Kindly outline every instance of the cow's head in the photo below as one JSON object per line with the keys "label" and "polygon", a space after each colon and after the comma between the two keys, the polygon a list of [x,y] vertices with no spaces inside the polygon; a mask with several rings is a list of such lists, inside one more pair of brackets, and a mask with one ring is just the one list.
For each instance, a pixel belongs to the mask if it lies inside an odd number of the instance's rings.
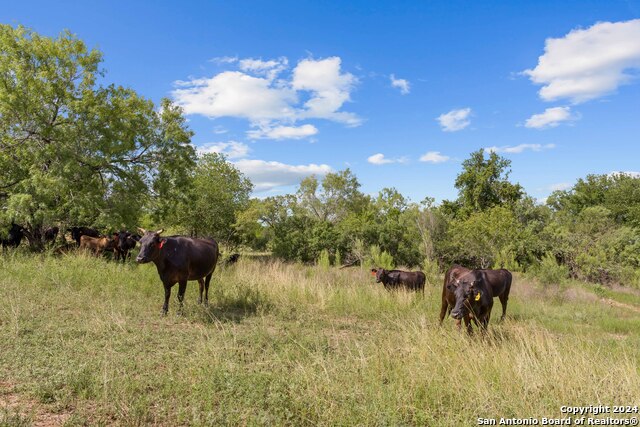
{"label": "cow's head", "polygon": [[371,269],[371,273],[376,277],[376,283],[384,282],[388,275],[388,271],[382,268],[377,268],[379,269]]}
{"label": "cow's head", "polygon": [[455,295],[456,301],[454,308],[451,312],[451,316],[456,319],[461,319],[469,313],[480,300],[482,293],[481,287],[482,277],[474,274],[467,273],[456,280],[447,284],[447,290]]}
{"label": "cow's head", "polygon": [[165,230],[161,229],[157,231],[149,231],[139,228],[139,232],[143,235],[140,240],[141,248],[136,260],[139,263],[147,263],[153,261],[158,255],[166,239],[163,238],[159,235]]}

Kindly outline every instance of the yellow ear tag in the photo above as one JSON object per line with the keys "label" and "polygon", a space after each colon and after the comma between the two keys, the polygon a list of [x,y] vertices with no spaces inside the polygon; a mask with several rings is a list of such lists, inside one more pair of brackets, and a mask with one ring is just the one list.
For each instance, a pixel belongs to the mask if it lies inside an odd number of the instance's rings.
{"label": "yellow ear tag", "polygon": [[475,300],[475,301],[479,301],[481,297],[481,293],[480,292],[476,295]]}

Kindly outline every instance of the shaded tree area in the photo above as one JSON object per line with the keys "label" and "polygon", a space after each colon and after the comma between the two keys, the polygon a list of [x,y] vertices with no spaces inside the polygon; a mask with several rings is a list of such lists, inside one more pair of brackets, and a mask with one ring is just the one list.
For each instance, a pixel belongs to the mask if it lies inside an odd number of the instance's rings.
{"label": "shaded tree area", "polygon": [[189,181],[187,173],[195,162],[195,152],[190,143],[191,133],[187,128],[181,110],[164,98],[159,108],[129,88],[113,85],[104,86],[97,83],[103,72],[100,68],[102,57],[100,51],[88,49],[84,43],[67,31],[54,38],[43,37],[25,28],[0,24],[0,159],[0,221],[4,223],[13,221],[24,224],[30,245],[34,248],[42,247],[42,229],[49,224],[93,224],[105,228],[130,227],[135,225],[143,212],[150,211],[159,219],[163,217],[163,208]]}

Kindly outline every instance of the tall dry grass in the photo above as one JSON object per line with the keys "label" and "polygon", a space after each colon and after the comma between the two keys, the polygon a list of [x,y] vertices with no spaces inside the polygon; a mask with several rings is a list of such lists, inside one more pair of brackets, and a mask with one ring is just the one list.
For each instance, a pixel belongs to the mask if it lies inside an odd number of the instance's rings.
{"label": "tall dry grass", "polygon": [[[474,425],[477,417],[527,417],[560,416],[560,405],[631,404],[640,402],[640,321],[633,311],[605,304],[587,285],[567,284],[556,291],[516,276],[506,322],[491,324],[489,334],[469,337],[458,332],[450,319],[438,326],[441,284],[428,285],[424,296],[406,292],[387,293],[366,271],[356,268],[340,270],[242,259],[238,265],[215,272],[208,307],[196,305],[197,283],[189,283],[183,316],[177,315],[177,299],[173,296],[168,317],[160,316],[163,290],[153,266],[120,265],[82,255],[59,256],[0,256],[0,377],[8,393],[24,402],[20,414],[28,420],[37,410],[66,415],[67,424],[166,425]],[[18,417],[5,411],[4,418]]]}

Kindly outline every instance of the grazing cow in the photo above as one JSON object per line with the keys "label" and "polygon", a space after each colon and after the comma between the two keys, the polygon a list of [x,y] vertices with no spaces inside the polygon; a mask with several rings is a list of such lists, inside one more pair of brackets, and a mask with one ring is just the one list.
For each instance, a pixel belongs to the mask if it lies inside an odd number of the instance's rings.
{"label": "grazing cow", "polygon": [[425,275],[421,271],[411,272],[407,272],[399,270],[387,270],[380,268],[376,269],[371,269],[371,273],[376,276],[376,283],[382,282],[385,288],[389,290],[403,286],[410,290],[419,291],[424,291],[424,288],[426,279]]}
{"label": "grazing cow", "polygon": [[124,264],[130,255],[130,250],[132,250],[140,239],[140,236],[136,234],[134,235],[127,231],[121,231],[114,234],[114,238],[116,236],[117,243],[114,250],[115,254],[115,260],[118,261],[121,257]]}
{"label": "grazing cow", "polygon": [[205,291],[204,303],[208,304],[208,293],[209,285],[219,257],[218,243],[212,239],[191,238],[182,236],[175,236],[161,237],[162,229],[157,231],[147,231],[138,229],[143,235],[140,241],[141,248],[136,260],[140,264],[152,262],[156,265],[159,276],[164,285],[165,299],[162,311],[167,314],[172,286],[179,282],[178,297],[181,309],[188,280],[198,280],[200,287],[200,294],[199,303],[203,303],[203,291]]}
{"label": "grazing cow", "polygon": [[[446,285],[448,290],[456,295],[455,305],[450,315],[456,320],[465,319],[465,324],[468,318],[473,319],[477,326],[484,331],[487,329],[493,304],[493,297],[487,276],[486,270],[472,270],[461,274],[454,282]],[[467,329],[470,334],[472,329],[470,324],[467,324]]]}
{"label": "grazing cow", "polygon": [[84,249],[91,250],[96,256],[100,255],[105,251],[113,250],[117,243],[117,239],[112,237],[93,237],[85,235],[80,236],[80,249]]}
{"label": "grazing cow", "polygon": [[96,238],[101,236],[98,231],[92,228],[81,226],[83,227],[72,227],[66,230],[71,232],[72,239],[76,242],[79,247],[80,245],[81,241],[81,236],[85,235],[86,236],[94,237]]}
{"label": "grazing cow", "polygon": [[[445,274],[445,276],[442,293],[442,302],[440,316],[440,323],[441,325],[448,312],[450,314],[456,302],[456,297],[454,292],[449,291],[448,285],[455,282],[461,275],[471,271],[471,270],[459,265],[455,264],[449,268]],[[470,328],[470,320],[468,317],[464,319],[466,327]],[[461,325],[459,319],[455,321],[459,329]]]}
{"label": "grazing cow", "polygon": [[47,244],[48,243],[54,242],[57,236],[59,231],[59,227],[55,226],[53,227],[49,227],[45,229],[44,234],[44,240]]}
{"label": "grazing cow", "polygon": [[10,247],[17,248],[20,244],[24,236],[25,229],[21,226],[14,223],[12,223],[7,234],[7,238],[0,239],[0,243],[3,248]]}
{"label": "grazing cow", "polygon": [[225,265],[232,265],[238,262],[240,255],[239,253],[234,253],[228,257],[225,263]]}

